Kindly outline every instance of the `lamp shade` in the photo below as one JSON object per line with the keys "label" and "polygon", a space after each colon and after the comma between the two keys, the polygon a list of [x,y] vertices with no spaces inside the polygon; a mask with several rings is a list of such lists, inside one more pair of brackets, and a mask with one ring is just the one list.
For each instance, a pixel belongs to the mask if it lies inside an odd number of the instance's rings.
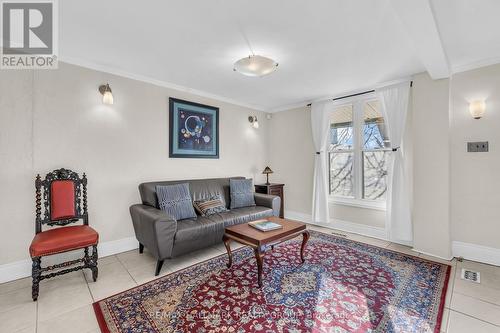
{"label": "lamp shade", "polygon": [[266,166],[262,173],[263,174],[269,174],[273,173],[272,169],[268,166]]}

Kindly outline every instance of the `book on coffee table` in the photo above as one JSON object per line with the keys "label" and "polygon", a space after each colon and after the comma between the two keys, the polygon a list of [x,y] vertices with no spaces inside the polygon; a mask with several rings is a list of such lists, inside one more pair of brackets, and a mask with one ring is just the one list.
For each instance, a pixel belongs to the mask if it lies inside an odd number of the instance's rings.
{"label": "book on coffee table", "polygon": [[268,231],[275,230],[283,228],[284,227],[280,224],[264,219],[260,220],[258,220],[251,222],[247,223],[251,226],[261,231]]}

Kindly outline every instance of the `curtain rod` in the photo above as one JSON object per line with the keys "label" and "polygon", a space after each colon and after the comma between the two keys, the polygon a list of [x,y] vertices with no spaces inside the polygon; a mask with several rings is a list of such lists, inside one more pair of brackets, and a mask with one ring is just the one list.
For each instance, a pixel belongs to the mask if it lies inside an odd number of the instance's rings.
{"label": "curtain rod", "polygon": [[[372,90],[361,92],[353,94],[343,96],[330,99],[333,101],[339,100],[351,97],[353,97],[366,94],[375,92],[375,89],[372,89]],[[410,81],[410,87],[412,87],[413,83],[413,81]],[[311,106],[311,103],[310,103],[306,105],[309,106]]]}

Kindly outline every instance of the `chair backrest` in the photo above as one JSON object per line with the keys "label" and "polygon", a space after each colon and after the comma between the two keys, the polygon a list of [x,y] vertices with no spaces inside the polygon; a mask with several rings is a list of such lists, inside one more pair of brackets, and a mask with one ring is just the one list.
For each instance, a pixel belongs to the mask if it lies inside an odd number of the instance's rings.
{"label": "chair backrest", "polygon": [[56,225],[63,226],[77,221],[82,219],[84,224],[88,224],[87,199],[87,180],[85,172],[81,178],[76,172],[62,168],[48,173],[43,180],[38,174],[35,181],[36,195],[36,233],[41,232],[44,224],[51,226]]}

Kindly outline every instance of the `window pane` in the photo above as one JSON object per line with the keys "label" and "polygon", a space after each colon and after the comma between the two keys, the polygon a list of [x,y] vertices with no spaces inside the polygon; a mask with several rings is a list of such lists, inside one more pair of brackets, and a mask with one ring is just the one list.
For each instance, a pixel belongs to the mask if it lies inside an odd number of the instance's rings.
{"label": "window pane", "polygon": [[364,103],[364,118],[363,137],[364,149],[368,150],[390,148],[390,143],[387,134],[386,126],[385,125],[384,120],[380,111],[379,101],[377,99],[376,101],[372,101]]}
{"label": "window pane", "polygon": [[385,200],[387,187],[387,168],[391,152],[389,151],[378,151],[374,152],[363,152],[363,171],[364,175],[363,194],[363,199],[380,200]]}
{"label": "window pane", "polygon": [[354,197],[353,186],[353,161],[354,153],[350,152],[337,152],[333,153],[330,153],[330,194],[335,196],[350,197]]}
{"label": "window pane", "polygon": [[339,107],[334,110],[331,117],[330,142],[330,151],[337,150],[349,150],[353,148],[353,105],[347,105],[345,106]]}

